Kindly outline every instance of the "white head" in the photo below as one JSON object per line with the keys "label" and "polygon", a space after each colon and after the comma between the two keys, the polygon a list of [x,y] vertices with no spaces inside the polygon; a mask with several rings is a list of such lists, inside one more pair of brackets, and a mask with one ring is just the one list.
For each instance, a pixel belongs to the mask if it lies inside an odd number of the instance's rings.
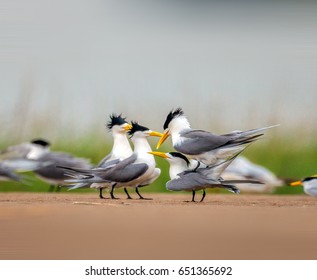
{"label": "white head", "polygon": [[189,169],[190,162],[187,158],[187,157],[180,153],[176,152],[163,153],[161,152],[148,152],[150,153],[157,156],[161,157],[165,159],[169,162],[170,166],[169,174],[171,179],[174,179],[178,177],[178,174],[184,171]]}
{"label": "white head", "polygon": [[179,134],[182,130],[191,128],[190,127],[190,125],[181,108],[177,108],[176,110],[172,110],[167,116],[165,122],[163,126],[164,129],[164,133],[157,145],[158,149],[164,141],[171,135],[175,135]]}
{"label": "white head", "polygon": [[120,115],[119,115],[114,114],[110,115],[110,120],[107,124],[108,129],[114,134],[112,135],[119,134],[126,134],[127,131],[132,127],[126,120],[126,118],[123,118],[120,113]]}
{"label": "white head", "polygon": [[30,142],[30,150],[28,154],[27,153],[27,158],[30,159],[36,160],[38,159],[44,154],[49,151],[50,144],[47,140],[41,139],[36,139]]}

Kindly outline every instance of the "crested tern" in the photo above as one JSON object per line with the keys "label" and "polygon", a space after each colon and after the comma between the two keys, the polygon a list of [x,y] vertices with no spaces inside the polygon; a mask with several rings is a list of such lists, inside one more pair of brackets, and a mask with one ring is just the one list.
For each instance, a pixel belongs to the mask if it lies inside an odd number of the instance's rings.
{"label": "crested tern", "polygon": [[92,166],[87,159],[75,157],[67,153],[59,152],[50,152],[50,144],[47,140],[41,139],[36,139],[28,143],[21,143],[21,144],[9,147],[1,153],[0,158],[13,159],[26,159],[36,161],[43,165],[33,170],[36,175],[41,179],[51,185],[51,189],[57,185],[58,186],[64,184],[64,180],[68,178],[63,171],[55,166],[60,165],[77,168],[89,168]]}
{"label": "crested tern", "polygon": [[195,202],[195,192],[198,190],[203,190],[203,194],[200,203],[204,200],[206,193],[205,188],[223,188],[237,194],[241,191],[235,186],[232,184],[245,183],[261,183],[253,180],[224,180],[221,178],[221,174],[230,164],[237,156],[232,157],[232,158],[212,166],[206,167],[201,167],[194,170],[189,170],[190,162],[187,157],[182,154],[178,152],[171,152],[167,153],[157,152],[152,151],[151,154],[161,157],[167,160],[170,164],[169,173],[171,180],[166,183],[166,189],[173,191],[192,191],[192,202]]}
{"label": "crested tern", "polygon": [[255,129],[244,131],[234,131],[230,133],[221,135],[217,135],[203,130],[191,129],[190,124],[183,112],[181,108],[171,111],[167,116],[163,127],[164,132],[157,145],[157,150],[165,140],[171,135],[174,149],[190,158],[197,160],[198,164],[196,168],[198,168],[200,163],[210,166],[232,157],[232,156],[241,152],[246,146],[248,144],[253,142],[263,135],[261,132],[275,126],[272,126]]}
{"label": "crested tern", "polygon": [[[113,137],[113,146],[111,152],[105,157],[100,161],[96,168],[106,168],[123,160],[131,156],[133,152],[127,137],[127,133],[132,127],[120,113],[120,115],[112,114],[110,116],[110,120],[107,124],[107,127],[111,133]],[[102,195],[103,189],[112,187],[112,183],[106,182],[108,183],[94,183],[90,185],[90,189],[91,188],[99,189],[99,196],[102,200],[106,198]],[[131,198],[126,188],[123,189],[127,195],[128,199],[132,199]]]}
{"label": "crested tern", "polygon": [[133,187],[141,200],[145,198],[139,193],[138,188],[145,186],[153,182],[161,173],[160,169],[156,167],[154,156],[148,153],[152,150],[150,145],[147,140],[147,137],[152,136],[162,137],[162,134],[151,130],[148,128],[140,125],[136,122],[131,122],[132,127],[128,132],[134,145],[134,151],[131,156],[119,162],[113,166],[102,168],[88,170],[84,170],[69,168],[63,168],[69,176],[74,178],[65,181],[76,184],[72,189],[80,187],[84,184],[97,183],[111,183],[112,187],[110,193],[112,199],[116,198],[113,193],[115,188],[126,187]]}
{"label": "crested tern", "polygon": [[307,177],[301,180],[293,182],[289,185],[294,186],[298,186],[303,185],[303,189],[306,194],[312,196],[317,196],[317,175],[312,175],[314,176]]}

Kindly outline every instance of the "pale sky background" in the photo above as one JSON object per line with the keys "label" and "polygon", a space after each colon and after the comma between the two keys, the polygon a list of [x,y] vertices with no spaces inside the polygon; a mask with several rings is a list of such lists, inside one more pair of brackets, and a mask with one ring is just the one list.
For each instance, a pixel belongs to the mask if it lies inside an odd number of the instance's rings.
{"label": "pale sky background", "polygon": [[237,129],[245,129],[279,123],[283,133],[301,127],[306,131],[316,133],[317,109],[317,4],[313,1],[273,1],[259,4],[237,1],[166,1],[74,0],[0,0],[0,124],[1,128],[0,137],[4,138],[17,134],[20,138],[35,137],[39,133],[47,137],[58,137],[64,130],[78,135],[94,129],[102,131],[110,113],[122,113],[130,119],[137,120],[155,130],[161,130],[167,113],[173,108],[182,106],[194,128],[202,128],[222,133]]}

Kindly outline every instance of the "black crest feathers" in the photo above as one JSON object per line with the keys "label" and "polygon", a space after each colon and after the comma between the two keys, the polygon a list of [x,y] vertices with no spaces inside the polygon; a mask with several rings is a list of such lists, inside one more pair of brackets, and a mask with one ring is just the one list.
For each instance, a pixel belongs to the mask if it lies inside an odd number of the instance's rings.
{"label": "black crest feathers", "polygon": [[39,146],[47,147],[51,145],[49,141],[42,139],[35,139],[31,141],[32,144],[41,145]]}
{"label": "black crest feathers", "polygon": [[163,127],[164,130],[168,128],[169,123],[176,117],[178,116],[182,116],[184,113],[182,109],[181,108],[177,108],[176,110],[169,111],[171,112],[167,115],[166,120]]}
{"label": "black crest feathers", "polygon": [[146,131],[150,129],[148,128],[140,125],[136,122],[132,121],[131,123],[132,127],[129,131],[128,133],[131,137],[135,132],[140,131]]}
{"label": "black crest feathers", "polygon": [[119,115],[114,114],[110,115],[110,120],[107,124],[108,129],[111,130],[113,126],[117,125],[121,125],[127,123],[126,118],[123,118],[121,114]]}
{"label": "black crest feathers", "polygon": [[190,165],[190,163],[187,157],[184,155],[178,152],[170,152],[169,154],[173,156],[174,157],[178,157],[184,160],[187,164],[188,167]]}

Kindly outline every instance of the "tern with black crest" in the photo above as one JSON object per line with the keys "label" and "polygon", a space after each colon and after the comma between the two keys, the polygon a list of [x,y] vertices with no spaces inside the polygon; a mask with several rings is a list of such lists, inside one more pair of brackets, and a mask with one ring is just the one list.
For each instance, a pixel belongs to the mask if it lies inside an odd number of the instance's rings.
{"label": "tern with black crest", "polygon": [[206,195],[205,188],[222,188],[237,194],[240,193],[239,189],[232,184],[251,183],[261,183],[254,180],[224,180],[221,178],[221,174],[230,164],[234,160],[236,156],[228,160],[222,162],[213,166],[208,167],[198,168],[195,170],[190,170],[190,162],[187,157],[180,153],[176,152],[163,153],[161,152],[153,152],[152,150],[151,154],[164,158],[170,163],[169,173],[171,180],[166,183],[166,189],[173,191],[192,191],[192,202],[195,202],[195,192],[198,190],[203,190],[203,195],[200,201],[201,203],[203,201]]}
{"label": "tern with black crest", "polygon": [[200,163],[210,166],[230,158],[239,153],[246,147],[246,145],[253,142],[263,135],[262,132],[275,126],[266,127],[244,131],[234,131],[228,134],[218,135],[203,130],[191,129],[190,124],[183,112],[181,108],[179,108],[171,111],[167,116],[163,127],[164,129],[164,133],[157,145],[158,149],[164,141],[171,135],[174,149],[190,158],[198,161],[198,167]]}
{"label": "tern with black crest", "polygon": [[[162,134],[151,130],[148,128],[140,125],[136,122],[132,122],[132,127],[128,132],[134,145],[134,151],[132,155],[109,168],[101,168],[90,170],[83,170],[68,168],[64,168],[73,179],[66,180],[69,182],[75,184],[106,183],[111,183],[112,186],[110,194],[112,199],[116,198],[113,193],[115,188],[126,187],[133,187],[141,200],[145,198],[140,194],[138,189],[151,183],[160,175],[160,169],[156,167],[156,163],[153,155],[149,154],[151,148],[147,140],[147,137],[152,136],[162,137]],[[76,184],[73,188],[77,188]]]}

